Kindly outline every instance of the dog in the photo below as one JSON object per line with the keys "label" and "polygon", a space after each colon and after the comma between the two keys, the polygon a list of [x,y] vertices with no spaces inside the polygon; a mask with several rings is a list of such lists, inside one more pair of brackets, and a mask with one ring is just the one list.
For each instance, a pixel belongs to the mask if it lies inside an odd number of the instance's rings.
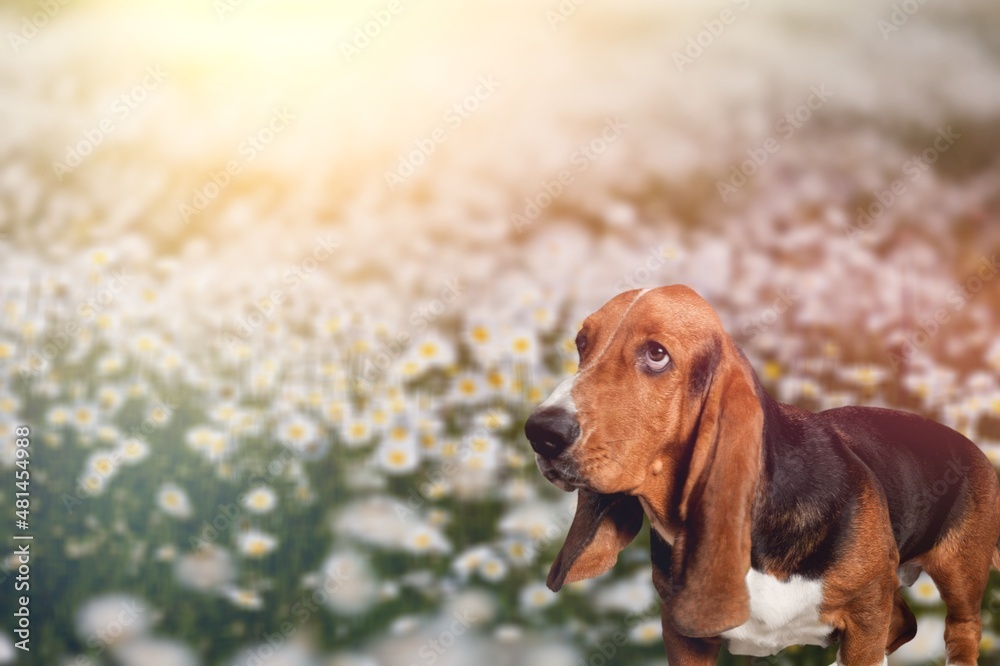
{"label": "dog", "polygon": [[733,655],[768,656],[792,645],[838,645],[837,665],[874,666],[916,635],[916,620],[899,591],[925,570],[935,582],[947,607],[945,638],[949,666],[975,666],[981,637],[981,605],[991,566],[1000,567],[1000,486],[990,461],[969,439],[947,427],[911,413],[878,408],[845,407],[814,413],[772,400],[708,303],[688,287],[678,285],[621,293],[585,320],[576,340],[581,365],[526,419],[525,432],[543,477],[561,489],[578,492],[576,514],[546,581],[551,589],[607,572],[649,517],[654,585],[662,601],[663,642],[671,666],[715,665],[723,643]]}

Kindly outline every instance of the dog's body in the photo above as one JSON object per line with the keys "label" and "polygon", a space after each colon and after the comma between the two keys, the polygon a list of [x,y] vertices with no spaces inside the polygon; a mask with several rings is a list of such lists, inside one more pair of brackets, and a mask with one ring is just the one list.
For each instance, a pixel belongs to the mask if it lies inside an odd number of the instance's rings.
{"label": "dog's body", "polygon": [[628,292],[612,300],[583,324],[580,370],[535,411],[525,427],[543,475],[564,490],[579,489],[577,516],[548,580],[551,587],[597,575],[614,565],[618,552],[638,533],[644,513],[651,521],[654,583],[663,601],[664,642],[671,665],[714,665],[723,641],[732,653],[765,657],[794,644],[839,645],[838,664],[873,666],[916,634],[916,622],[898,590],[925,569],[935,581],[948,608],[946,635],[949,665],[976,664],[981,630],[980,606],[1000,536],[1000,489],[991,463],[972,442],[951,429],[913,414],[883,409],[847,407],[814,414],[770,399],[706,302],[685,287],[666,287],[650,292]]}

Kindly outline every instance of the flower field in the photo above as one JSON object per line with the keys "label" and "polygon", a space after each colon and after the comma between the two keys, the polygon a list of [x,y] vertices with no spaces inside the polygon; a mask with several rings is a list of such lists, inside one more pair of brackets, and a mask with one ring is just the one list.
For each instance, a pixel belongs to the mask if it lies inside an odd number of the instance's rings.
{"label": "flower field", "polygon": [[[543,582],[572,517],[576,499],[543,481],[521,429],[529,412],[577,363],[573,339],[583,318],[621,290],[687,283],[712,303],[773,396],[815,411],[853,403],[919,411],[967,434],[1000,466],[1000,133],[1000,50],[989,36],[1000,15],[988,2],[929,3],[897,17],[890,1],[805,7],[750,2],[539,4],[519,0],[501,8],[396,3],[319,10],[308,3],[149,3],[81,2],[35,19],[36,3],[9,2],[0,15],[11,56],[1,60],[0,207],[0,506],[11,534],[30,534],[30,653],[15,649],[17,541],[0,553],[0,663],[58,666],[588,666],[665,664],[645,528],[608,575],[551,593]],[[944,606],[926,575],[906,592],[921,630],[889,663],[943,664]],[[1000,662],[1000,573],[984,602],[983,664]],[[793,649],[757,664],[830,664],[836,650]],[[30,471],[28,527],[17,528],[16,472]]]}

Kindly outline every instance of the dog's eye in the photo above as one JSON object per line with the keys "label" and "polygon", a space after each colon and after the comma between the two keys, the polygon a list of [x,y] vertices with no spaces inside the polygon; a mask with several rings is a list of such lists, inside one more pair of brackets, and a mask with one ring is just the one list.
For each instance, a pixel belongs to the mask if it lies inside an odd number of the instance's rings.
{"label": "dog's eye", "polygon": [[664,370],[670,362],[670,358],[667,352],[663,346],[656,342],[650,341],[645,344],[643,352],[643,360],[646,366],[651,370],[657,372]]}
{"label": "dog's eye", "polygon": [[587,339],[584,333],[580,332],[577,336],[575,342],[579,356],[582,357],[586,348],[587,343]]}

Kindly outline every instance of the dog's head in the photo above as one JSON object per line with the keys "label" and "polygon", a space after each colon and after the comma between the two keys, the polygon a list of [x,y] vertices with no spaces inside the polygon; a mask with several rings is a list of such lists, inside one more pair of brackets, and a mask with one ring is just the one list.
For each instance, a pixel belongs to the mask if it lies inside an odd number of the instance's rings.
{"label": "dog's head", "polygon": [[749,615],[749,599],[744,580],[750,565],[750,511],[759,473],[763,416],[752,371],[709,305],[688,287],[672,286],[620,294],[586,319],[576,339],[581,362],[577,374],[566,380],[530,416],[524,428],[543,476],[561,489],[580,491],[574,524],[549,576],[550,587],[598,575],[614,565],[619,551],[633,539],[643,521],[640,497],[662,525],[675,534],[672,609],[675,626],[688,636],[712,636],[743,623]]}

